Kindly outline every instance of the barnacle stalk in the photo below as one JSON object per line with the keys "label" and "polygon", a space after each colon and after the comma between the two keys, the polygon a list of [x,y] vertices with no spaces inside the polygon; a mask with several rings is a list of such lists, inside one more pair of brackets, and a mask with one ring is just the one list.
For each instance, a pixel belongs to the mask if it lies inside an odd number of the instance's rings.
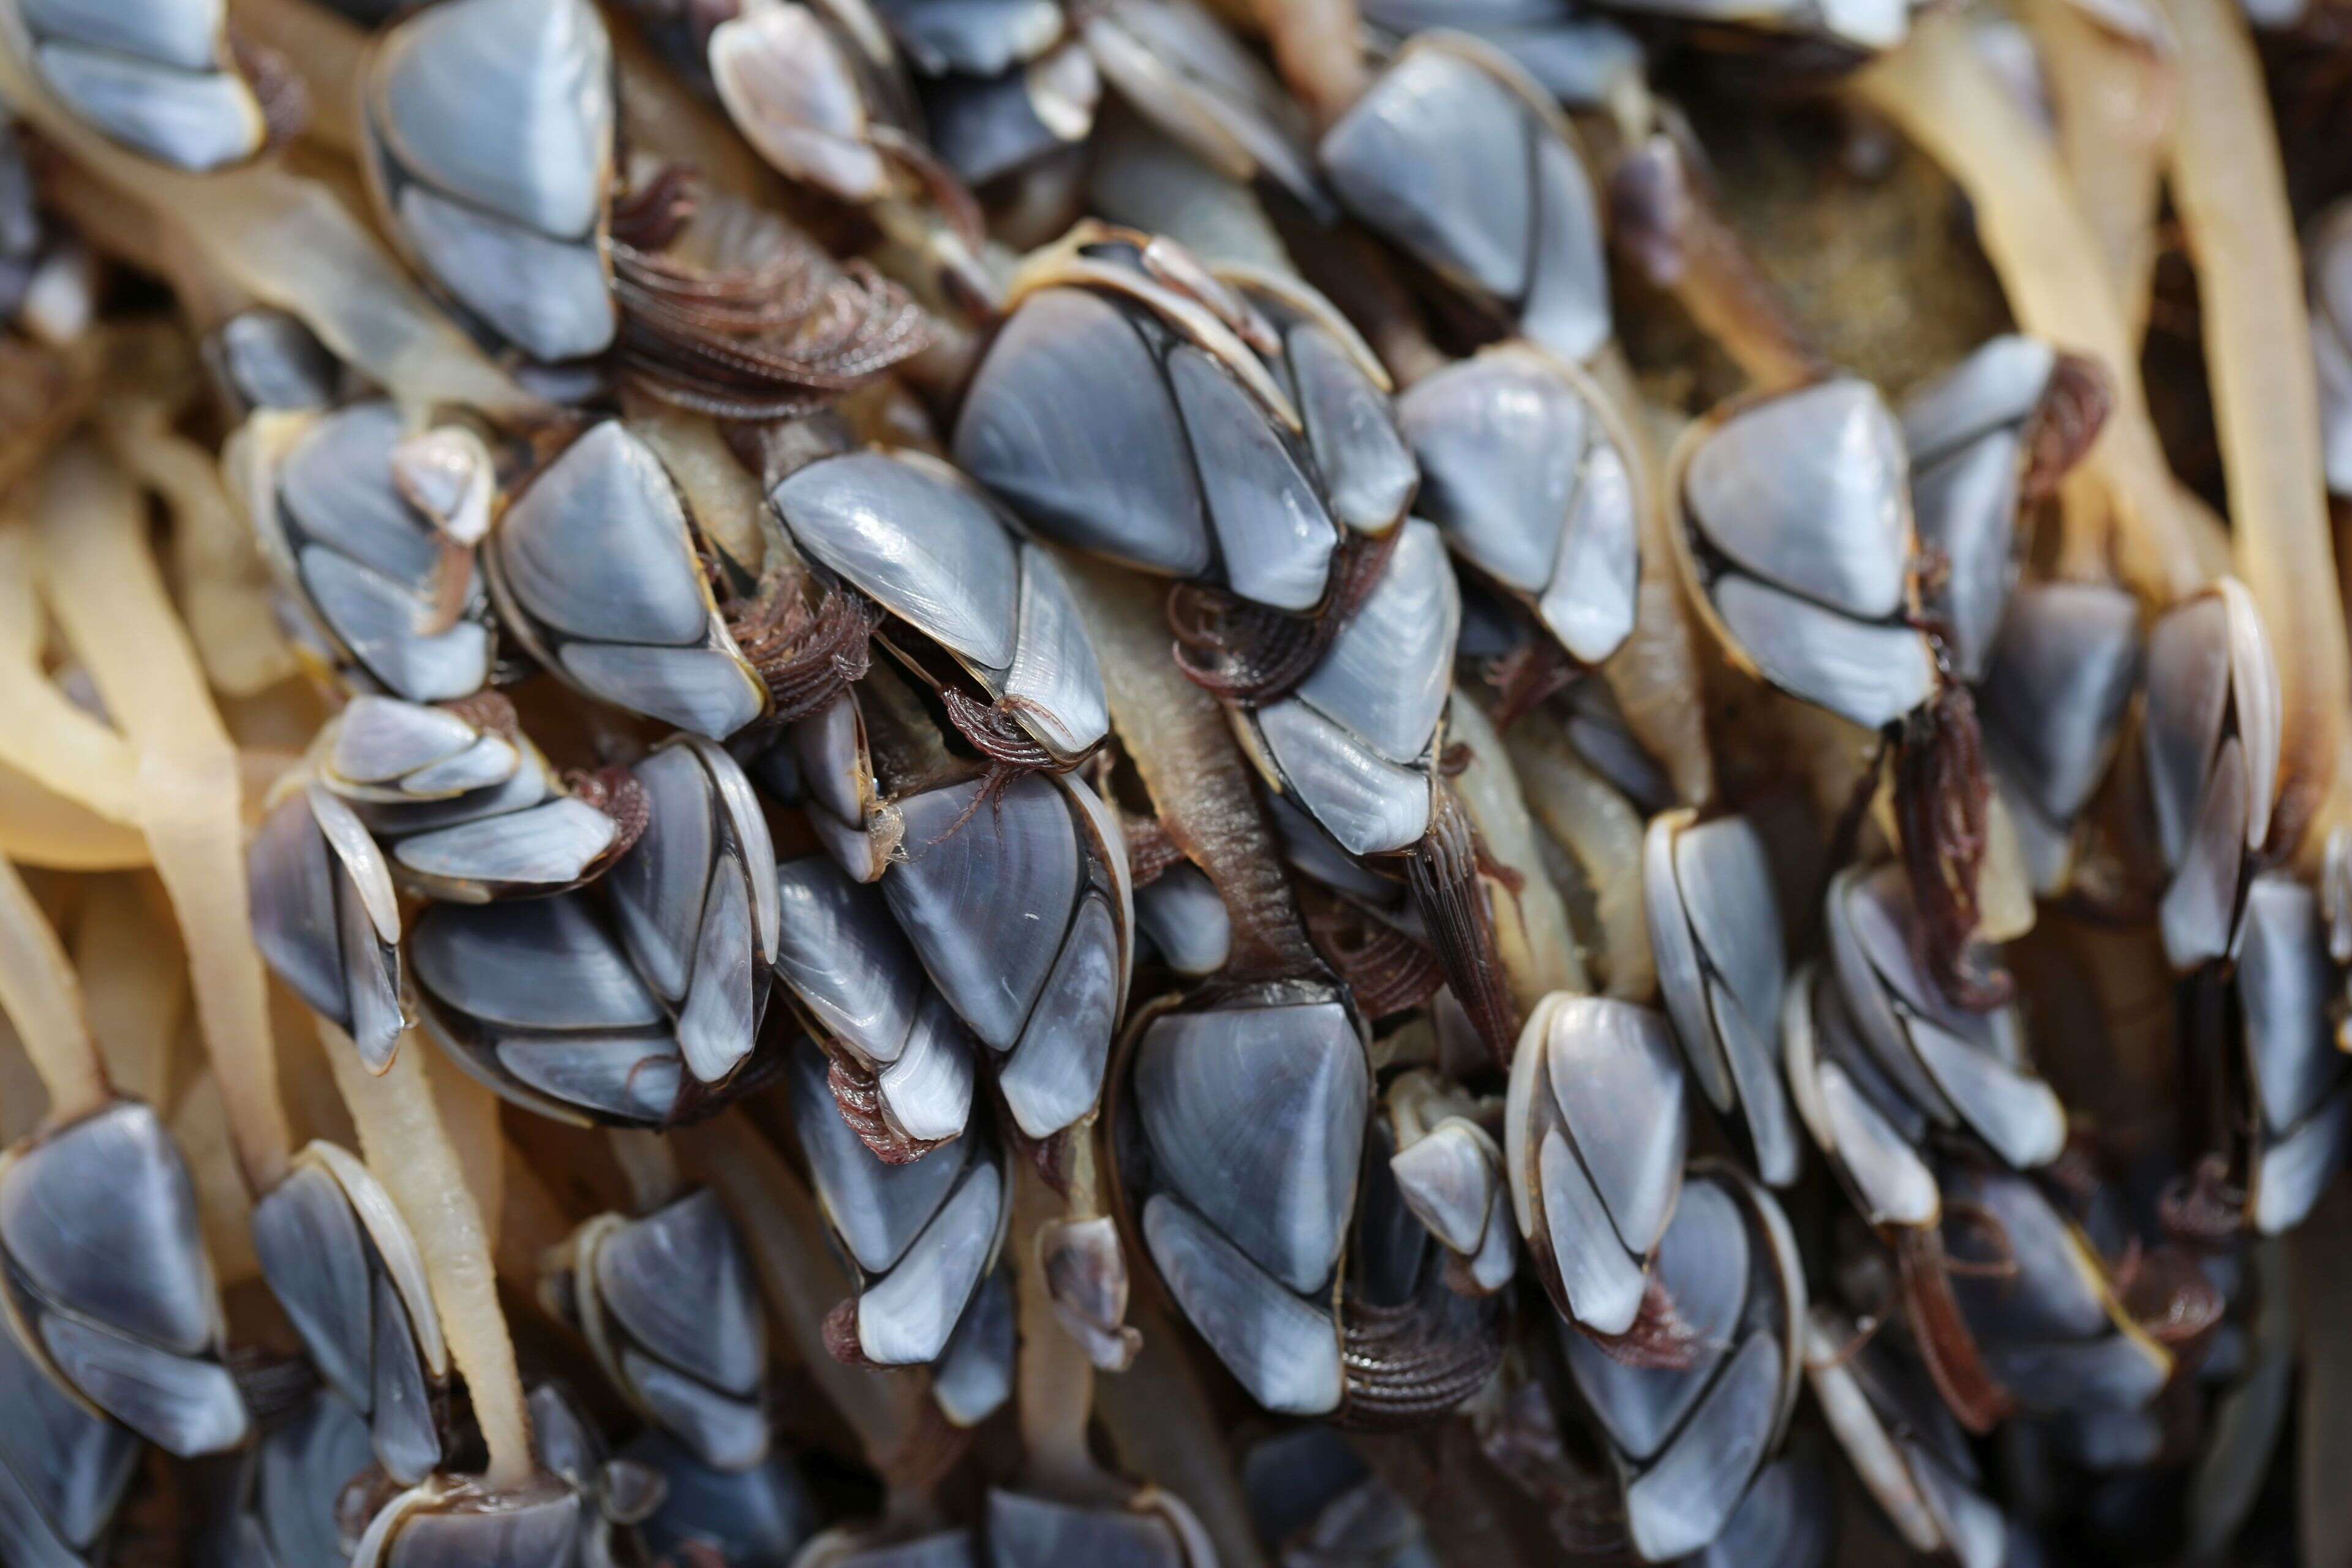
{"label": "barnacle stalk", "polygon": [[263,971],[252,937],[241,851],[240,780],[237,758],[145,543],[139,492],[94,446],[69,446],[53,463],[36,502],[35,523],[50,605],[137,757],[138,816],[179,920],[189,954],[198,1018],[215,1071],[246,1178],[256,1194],[273,1187],[288,1169],[290,1139],[272,1056]]}
{"label": "barnacle stalk", "polygon": [[1636,264],[1652,285],[1671,293],[1759,387],[1776,390],[1793,387],[1826,373],[1829,362],[1780,291],[1766,279],[1727,220],[1689,132],[1677,113],[1658,110],[1654,128],[1619,153],[1607,183],[1614,246]]}
{"label": "barnacle stalk", "polygon": [[1224,1419],[1202,1384],[1197,1365],[1182,1352],[1182,1329],[1154,1302],[1139,1298],[1129,1311],[1140,1332],[1142,1346],[1132,1364],[1119,1375],[1098,1381],[1095,1398],[1115,1453],[1125,1468],[1151,1477],[1185,1498],[1215,1544],[1217,1561],[1227,1568],[1264,1568],[1267,1559],[1248,1516],[1248,1504],[1227,1453]]}
{"label": "barnacle stalk", "polygon": [[2315,873],[2328,835],[2352,822],[2352,671],[2323,480],[2316,387],[2301,265],[2261,70],[2242,16],[2205,0],[2164,0],[2180,39],[2181,107],[2169,151],[2170,184],[2194,256],[2239,568],[2263,616],[2278,668],[2284,708],[2280,792],[2271,846]]}
{"label": "barnacle stalk", "polygon": [[1640,492],[1647,499],[1641,510],[1641,548],[1634,625],[1626,640],[1603,666],[1603,674],[1637,738],[1665,764],[1681,802],[1696,805],[1709,803],[1715,796],[1716,771],[1701,705],[1687,699],[1701,688],[1699,637],[1689,605],[1682,594],[1672,545],[1671,491],[1665,480],[1664,435],[1656,430],[1622,353],[1612,345],[1597,356],[1591,370],[1603,391],[1635,426],[1635,447],[1648,480]]}
{"label": "barnacle stalk", "polygon": [[[47,677],[41,664],[47,633],[37,595],[37,545],[29,529],[12,525],[0,531],[0,760],[30,788],[53,792],[58,799],[87,810],[100,826],[112,826],[135,837],[141,808],[137,755],[121,735],[69,700]],[[21,858],[25,850],[12,846],[11,853]]]}
{"label": "barnacle stalk", "polygon": [[2096,12],[2072,0],[2026,0],[2018,14],[2032,33],[2057,114],[2059,151],[2085,217],[2102,242],[2126,326],[2136,342],[2146,322],[2155,259],[2161,167],[2179,89],[2174,41],[2159,29],[2136,33],[2123,26],[2123,18],[2146,15],[2119,8]]}
{"label": "barnacle stalk", "polygon": [[0,1003],[49,1097],[47,1121],[61,1126],[99,1110],[112,1097],[107,1075],[85,1018],[79,984],[56,935],[13,865],[0,859]]}
{"label": "barnacle stalk", "polygon": [[[2113,508],[2120,569],[2143,596],[2161,606],[2200,588],[2207,578],[2153,426],[2137,371],[2138,360],[2098,237],[2085,218],[2053,148],[1975,54],[1958,16],[1931,14],[1920,17],[1907,42],[1852,78],[1851,90],[1933,156],[1960,185],[1973,203],[1979,233],[2021,329],[2095,361],[2114,389],[2113,414],[2083,464],[2100,481]],[[2068,531],[2097,526],[2095,520],[2072,517]]]}
{"label": "barnacle stalk", "polygon": [[535,1473],[529,1422],[514,1348],[499,1300],[489,1239],[481,1207],[467,1184],[459,1150],[443,1121],[425,1077],[426,1044],[413,1041],[380,1076],[364,1070],[353,1042],[322,1017],[318,1033],[359,1133],[363,1153],[416,1236],[446,1338],[467,1386],[489,1455],[482,1483],[495,1492],[520,1487]]}
{"label": "barnacle stalk", "polygon": [[607,1145],[627,1184],[633,1211],[640,1215],[651,1214],[678,1195],[686,1184],[675,1152],[664,1134],[643,1129],[616,1127],[604,1130]]}
{"label": "barnacle stalk", "polygon": [[1061,555],[1101,666],[1115,727],[1160,814],[1161,825],[1181,851],[1215,884],[1232,920],[1234,947],[1225,973],[1236,979],[1281,979],[1319,973],[1322,963],[1309,943],[1283,868],[1283,853],[1255,799],[1250,768],[1233,741],[1214,698],[1187,679],[1170,658],[1160,593],[1147,579],[1084,556]]}
{"label": "barnacle stalk", "polygon": [[68,795],[49,790],[17,770],[0,763],[0,854],[22,864],[73,871],[110,871],[142,867],[151,863],[146,842],[134,827],[106,818]]}
{"label": "barnacle stalk", "polygon": [[174,1047],[185,1020],[190,986],[168,911],[156,907],[142,878],[118,876],[99,879],[84,893],[70,948],[73,972],[81,978],[84,1013],[105,1065],[106,1076],[119,1092],[156,1104],[166,1103],[173,1089]]}
{"label": "barnacle stalk", "polygon": [[167,499],[173,519],[173,542],[185,605],[187,630],[211,682],[227,696],[255,695],[295,672],[294,658],[271,613],[267,574],[251,535],[229,500],[214,454],[171,428],[176,410],[163,396],[124,397],[105,410],[99,429],[114,458],[144,485]]}
{"label": "barnacle stalk", "polygon": [[1087,1433],[1094,1401],[1095,1368],[1077,1341],[1059,1321],[1044,1251],[1048,1229],[1064,1207],[1033,1162],[1024,1162],[1016,1169],[1013,1231],[1015,1256],[1019,1335],[1016,1397],[1024,1455],[1023,1482],[1039,1493],[1070,1500],[1114,1501],[1127,1489],[1102,1470],[1089,1453]]}
{"label": "barnacle stalk", "polygon": [[1504,742],[1484,710],[1458,692],[1449,702],[1449,732],[1467,752],[1467,763],[1451,782],[1489,860],[1496,953],[1512,1000],[1523,1015],[1531,1013],[1543,997],[1554,992],[1586,993],[1593,984],[1559,892],[1544,870],[1536,822]]}
{"label": "barnacle stalk", "polygon": [[1550,726],[1517,725],[1503,737],[1532,816],[1580,865],[1591,890],[1601,942],[1594,966],[1604,994],[1639,1001],[1655,993],[1657,974],[1646,927],[1641,877],[1643,825],[1637,809],[1578,756],[1562,729]]}

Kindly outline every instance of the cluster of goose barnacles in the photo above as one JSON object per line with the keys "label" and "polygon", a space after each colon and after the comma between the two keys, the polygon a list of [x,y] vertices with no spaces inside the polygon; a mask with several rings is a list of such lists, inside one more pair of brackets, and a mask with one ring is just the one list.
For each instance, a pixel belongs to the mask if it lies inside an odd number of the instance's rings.
{"label": "cluster of goose barnacles", "polygon": [[2352,666],[2328,508],[2352,492],[2352,192],[2341,6],[2220,1],[1545,0],[0,0],[0,1563],[28,1568],[1052,1568],[1533,1563],[2317,1562],[2341,1553],[2352,1217],[2335,1187],[2352,1148]]}

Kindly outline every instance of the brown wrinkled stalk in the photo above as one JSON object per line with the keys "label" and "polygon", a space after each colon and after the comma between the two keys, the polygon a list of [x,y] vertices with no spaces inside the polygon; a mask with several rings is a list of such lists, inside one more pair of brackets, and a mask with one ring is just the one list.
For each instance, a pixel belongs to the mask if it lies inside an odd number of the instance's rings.
{"label": "brown wrinkled stalk", "polygon": [[1016,1161],[1011,1241],[1015,1256],[1018,1336],[1015,1397],[1024,1449],[1023,1483],[1039,1494],[1072,1501],[1117,1503],[1128,1489],[1094,1462],[1087,1438],[1095,1390],[1095,1370],[1081,1346],[1059,1321],[1040,1250],[1045,1226],[1062,1216],[1064,1206],[1033,1161]]}
{"label": "brown wrinkled stalk", "polygon": [[1483,879],[1492,900],[1496,955],[1513,1001],[1524,1015],[1553,991],[1590,994],[1592,985],[1560,896],[1544,870],[1532,819],[1505,746],[1482,709],[1465,694],[1457,690],[1448,706],[1447,735],[1466,751],[1466,766],[1450,782],[1477,833],[1488,865]]}
{"label": "brown wrinkled stalk", "polygon": [[535,1471],[526,1405],[514,1350],[499,1300],[488,1231],[425,1076],[425,1059],[436,1047],[412,1032],[382,1077],[363,1069],[354,1043],[323,1017],[317,1022],[320,1039],[355,1123],[365,1159],[401,1212],[417,1242],[451,1353],[463,1375],[489,1455],[483,1483],[493,1491],[520,1487]]}
{"label": "brown wrinkled stalk", "polygon": [[1603,664],[1601,672],[1636,738],[1663,763],[1683,804],[1704,806],[1715,797],[1716,780],[1703,704],[1693,698],[1704,689],[1698,641],[1675,570],[1668,530],[1673,526],[1663,456],[1667,445],[1651,426],[1644,403],[1621,349],[1613,343],[1596,355],[1590,368],[1603,390],[1625,416],[1645,479],[1635,625],[1624,644]]}
{"label": "brown wrinkled stalk", "polygon": [[2136,342],[2145,327],[2157,247],[2155,233],[2164,149],[2178,91],[2170,52],[2153,38],[2133,38],[2104,26],[2074,0],[2022,0],[2017,14],[2030,30],[2058,114],[2058,148],[2085,218],[2100,238],[2127,331]]}
{"label": "brown wrinkled stalk", "polygon": [[1979,237],[2021,329],[2099,363],[2115,388],[2114,413],[2083,465],[2099,482],[2111,507],[2124,576],[2153,605],[2167,605],[2199,588],[2206,579],[2147,405],[2131,340],[2099,239],[2078,205],[2055,153],[1974,53],[1961,17],[1933,12],[1920,16],[1907,43],[1851,78],[1850,90],[1936,159],[1971,198]]}
{"label": "brown wrinkled stalk", "polygon": [[1169,837],[1216,887],[1232,919],[1234,952],[1226,972],[1238,980],[1293,978],[1321,973],[1284,869],[1283,851],[1254,794],[1254,779],[1215,699],[1185,677],[1172,658],[1162,608],[1165,588],[1149,578],[1074,553],[1058,554],[1099,658],[1115,728],[1147,786]]}
{"label": "brown wrinkled stalk", "polygon": [[1644,826],[1640,812],[1580,760],[1558,725],[1534,724],[1515,726],[1503,736],[1532,816],[1580,862],[1592,888],[1603,946],[1594,965],[1605,995],[1644,1002],[1657,994],[1656,970],[1647,926],[1641,863]]}
{"label": "brown wrinkled stalk", "polygon": [[138,758],[137,811],[187,946],[198,1020],[223,1093],[242,1165],[253,1193],[268,1192],[287,1171],[291,1141],[278,1092],[261,962],[252,938],[243,850],[239,763],[147,547],[140,496],[124,475],[85,441],[68,447],[50,466],[36,504],[36,532],[52,608]]}
{"label": "brown wrinkled stalk", "polygon": [[79,984],[54,931],[14,866],[0,859],[0,1001],[49,1098],[48,1123],[74,1121],[102,1108],[112,1096],[106,1073],[86,1023]]}
{"label": "brown wrinkled stalk", "polygon": [[1830,364],[1777,289],[1766,279],[1722,213],[1707,175],[1689,149],[1686,130],[1677,122],[1664,125],[1622,153],[1608,177],[1613,242],[1620,253],[1633,260],[1653,286],[1672,295],[1758,386],[1768,391],[1786,390],[1820,377]]}
{"label": "brown wrinkled stalk", "polygon": [[2196,266],[2239,570],[2261,610],[2280,676],[2284,710],[2280,795],[2271,847],[2315,872],[2328,833],[2352,825],[2352,670],[2322,477],[2316,387],[2300,260],[2261,69],[2242,16],[2210,0],[2164,0],[2181,39],[2182,99],[2170,152],[2171,184]]}

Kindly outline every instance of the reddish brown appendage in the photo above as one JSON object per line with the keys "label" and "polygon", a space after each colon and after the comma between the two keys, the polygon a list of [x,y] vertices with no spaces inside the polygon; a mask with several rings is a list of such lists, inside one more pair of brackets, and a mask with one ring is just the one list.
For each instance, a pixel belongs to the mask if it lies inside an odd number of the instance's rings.
{"label": "reddish brown appendage", "polygon": [[1496,949],[1492,912],[1479,878],[1481,858],[1475,831],[1450,785],[1435,788],[1430,825],[1424,837],[1403,855],[1407,884],[1448,983],[1499,1067],[1508,1067],[1521,1020],[1505,985]]}
{"label": "reddish brown appendage", "polygon": [[1298,890],[1309,936],[1317,950],[1355,997],[1365,1017],[1376,1021],[1422,1006],[1444,983],[1445,975],[1432,950],[1406,933],[1318,887],[1303,884]]}
{"label": "reddish brown appendage", "polygon": [[1489,663],[1484,674],[1497,696],[1490,719],[1498,732],[1507,730],[1517,721],[1572,684],[1580,671],[1551,637],[1533,631],[1510,652]]}
{"label": "reddish brown appendage", "polygon": [[1349,531],[1339,544],[1324,604],[1307,616],[1295,615],[1243,599],[1226,590],[1187,582],[1170,590],[1167,605],[1177,665],[1191,680],[1223,700],[1255,708],[1291,693],[1312,671],[1379,581],[1402,532],[1400,527],[1376,538]]}
{"label": "reddish brown appendage", "polygon": [[1696,1359],[1697,1333],[1691,1324],[1682,1316],[1661,1280],[1653,1273],[1647,1278],[1640,1310],[1633,1326],[1622,1334],[1612,1336],[1588,1333],[1586,1337],[1613,1361],[1633,1368],[1678,1370],[1688,1368]]}
{"label": "reddish brown appendage", "polygon": [[1981,1436],[2017,1408],[2013,1395],[1992,1376],[1953,1293],[1940,1235],[1932,1227],[1902,1229],[1896,1245],[1903,1292],[1913,1327],[1913,1338],[1932,1382],[1957,1419],[1969,1431]]}
{"label": "reddish brown appendage", "polygon": [[915,1140],[891,1125],[885,1112],[877,1077],[834,1054],[830,1058],[828,1083],[843,1119],[874,1154],[887,1164],[898,1165],[909,1163],[953,1139]]}
{"label": "reddish brown appendage", "polygon": [[637,841],[650,822],[650,799],[646,790],[625,768],[609,767],[593,771],[572,770],[564,775],[564,783],[577,799],[611,817],[616,825],[616,837],[607,851],[608,859],[617,858]]}
{"label": "reddish brown appendage", "polygon": [[2027,462],[2021,486],[2021,501],[2030,503],[2053,494],[2060,480],[2082,459],[2103,429],[2114,405],[2115,392],[2111,377],[2099,362],[2078,354],[2059,353],[2049,384],[2029,423],[2025,437]]}
{"label": "reddish brown appendage", "polygon": [[1895,801],[1902,854],[1924,934],[1923,959],[1948,996],[1959,1006],[1979,1011],[2000,1005],[2012,994],[2007,974],[1976,970],[1973,937],[1979,921],[1978,879],[1987,844],[1990,779],[1973,700],[1963,684],[1947,679],[1932,700],[1904,718],[1894,750]]}
{"label": "reddish brown appendage", "polygon": [[1017,721],[1018,704],[1009,698],[992,704],[982,702],[957,686],[941,688],[941,702],[950,721],[961,736],[987,761],[987,770],[980,791],[942,837],[957,832],[982,806],[996,802],[1013,783],[1031,773],[1058,770],[1064,765]]}
{"label": "reddish brown appendage", "polygon": [[519,720],[511,700],[499,691],[487,689],[468,696],[439,704],[441,708],[481,731],[497,735],[511,742],[520,740]]}
{"label": "reddish brown appendage", "polygon": [[644,184],[620,195],[614,204],[610,218],[610,233],[614,241],[647,253],[665,249],[677,239],[690,221],[696,207],[696,172],[688,165],[672,163],[665,165]]}
{"label": "reddish brown appendage", "polygon": [[871,1371],[886,1370],[881,1364],[873,1361],[863,1352],[856,1327],[857,1298],[850,1297],[839,1301],[826,1315],[822,1323],[822,1339],[827,1352],[836,1361],[847,1365]]}
{"label": "reddish brown appendage", "polygon": [[1066,1129],[1042,1139],[1031,1139],[1008,1116],[1005,1120],[1005,1134],[1022,1158],[1025,1158],[1055,1194],[1066,1198],[1069,1193],[1071,1177],[1069,1143],[1072,1129]]}
{"label": "reddish brown appendage", "polygon": [[867,672],[870,666],[872,635],[883,613],[866,596],[837,587],[828,588],[814,610],[806,605],[796,575],[776,573],[765,577],[756,596],[730,605],[727,611],[730,631],[770,694],[771,705],[766,722],[781,726],[821,710]]}
{"label": "reddish brown appendage", "polygon": [[246,79],[262,112],[267,147],[282,147],[299,136],[310,122],[311,107],[308,85],[283,56],[240,35],[236,28],[228,28],[228,42],[234,62]]}
{"label": "reddish brown appendage", "polygon": [[1010,700],[986,704],[959,688],[950,687],[940,691],[944,708],[958,731],[992,763],[992,771],[1009,771],[1014,775],[1050,769],[1057,765],[1052,754],[1019,724]]}
{"label": "reddish brown appendage", "polygon": [[635,386],[661,401],[728,420],[772,420],[795,416],[861,385],[929,346],[935,335],[929,318],[907,294],[860,259],[838,264],[804,234],[779,224],[768,253],[742,266],[709,268],[664,254],[693,211],[691,175],[672,167],[615,202],[611,229],[614,297],[623,318],[615,352],[619,367]]}

